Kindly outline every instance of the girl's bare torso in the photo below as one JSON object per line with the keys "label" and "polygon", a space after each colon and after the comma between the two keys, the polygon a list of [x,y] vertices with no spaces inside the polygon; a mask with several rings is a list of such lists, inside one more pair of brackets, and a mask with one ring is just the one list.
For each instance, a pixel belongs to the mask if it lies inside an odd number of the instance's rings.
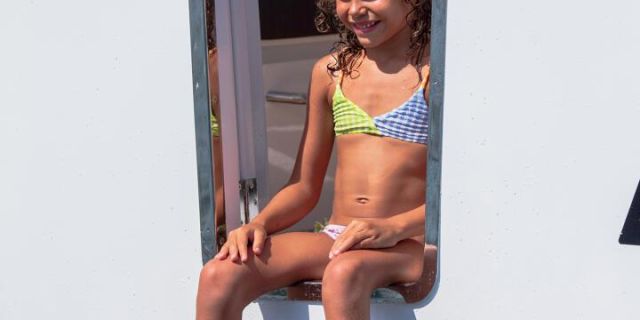
{"label": "girl's bare torso", "polygon": [[[422,144],[407,142],[391,138],[362,134],[349,134],[336,137],[334,142],[336,146],[337,160],[333,207],[329,223],[347,225],[354,219],[366,219],[387,218],[417,208],[425,203],[427,146]],[[414,94],[420,81],[414,68],[408,67],[388,79],[380,77],[366,77],[344,80],[342,85],[346,96],[372,115],[382,114],[401,104]],[[374,88],[394,88],[391,94]],[[363,64],[362,73],[367,73],[367,65]],[[423,241],[423,235],[413,239]],[[335,90],[330,90],[331,96]]]}
{"label": "girl's bare torso", "polygon": [[[426,159],[427,149],[424,145],[404,142],[393,139],[360,134],[344,135],[336,139],[338,164],[336,174],[333,207],[330,223],[335,224],[347,225],[354,219],[387,218],[416,208],[425,203],[426,173]],[[415,240],[424,241],[422,237],[414,237]]]}

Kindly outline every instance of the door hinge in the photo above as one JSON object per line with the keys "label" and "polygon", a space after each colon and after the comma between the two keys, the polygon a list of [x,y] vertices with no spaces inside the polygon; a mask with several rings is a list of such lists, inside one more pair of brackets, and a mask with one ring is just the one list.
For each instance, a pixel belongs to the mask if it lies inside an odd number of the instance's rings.
{"label": "door hinge", "polygon": [[242,179],[239,181],[240,197],[240,220],[243,225],[249,223],[252,217],[258,214],[258,202],[257,189],[256,178],[251,178],[247,179]]}

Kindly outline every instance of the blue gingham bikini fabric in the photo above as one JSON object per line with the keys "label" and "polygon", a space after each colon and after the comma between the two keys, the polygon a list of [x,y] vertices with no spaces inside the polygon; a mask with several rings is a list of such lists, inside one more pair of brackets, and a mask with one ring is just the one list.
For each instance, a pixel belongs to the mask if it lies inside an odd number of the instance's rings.
{"label": "blue gingham bikini fabric", "polygon": [[409,100],[402,105],[385,114],[380,115],[373,118],[376,127],[380,132],[384,136],[390,137],[406,141],[424,144],[428,143],[429,115],[426,101],[424,97],[424,88],[420,88]]}
{"label": "blue gingham bikini fabric", "polygon": [[401,105],[386,113],[375,117],[371,117],[361,108],[344,96],[339,84],[337,84],[333,99],[333,111],[334,129],[336,136],[347,134],[361,133],[379,136],[385,136],[405,141],[424,144],[428,144],[428,131],[429,115],[427,103],[424,97],[424,86],[418,89],[410,99]]}

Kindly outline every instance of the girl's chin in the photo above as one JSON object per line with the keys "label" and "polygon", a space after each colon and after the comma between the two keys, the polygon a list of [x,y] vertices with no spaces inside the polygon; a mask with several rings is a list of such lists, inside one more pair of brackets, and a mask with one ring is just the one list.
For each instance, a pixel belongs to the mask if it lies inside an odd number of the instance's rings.
{"label": "girl's chin", "polygon": [[374,48],[378,46],[379,44],[379,42],[368,38],[358,38],[358,40],[361,46],[366,49]]}

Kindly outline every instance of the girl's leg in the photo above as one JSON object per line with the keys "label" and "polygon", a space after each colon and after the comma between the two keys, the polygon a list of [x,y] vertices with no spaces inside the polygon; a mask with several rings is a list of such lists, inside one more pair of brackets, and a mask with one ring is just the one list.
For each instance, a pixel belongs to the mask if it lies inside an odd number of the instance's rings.
{"label": "girl's leg", "polygon": [[387,286],[394,283],[416,281],[421,277],[424,261],[423,256],[424,244],[414,240],[408,239],[400,242],[392,248],[363,250],[351,250],[343,253],[332,259],[328,264],[324,272],[322,286],[322,297],[326,319],[331,320],[345,319],[354,320],[369,319],[370,295],[375,288]]}
{"label": "girl's leg", "polygon": [[241,319],[242,311],[247,304],[264,293],[306,279],[320,279],[329,260],[328,253],[333,243],[332,239],[321,233],[299,232],[293,232],[270,236],[267,240],[264,249],[259,256],[252,255],[252,250],[248,250],[249,254],[248,261],[244,263],[233,262],[228,258],[224,260],[212,260],[205,265],[200,275],[196,312],[196,319],[201,320],[230,320]]}

